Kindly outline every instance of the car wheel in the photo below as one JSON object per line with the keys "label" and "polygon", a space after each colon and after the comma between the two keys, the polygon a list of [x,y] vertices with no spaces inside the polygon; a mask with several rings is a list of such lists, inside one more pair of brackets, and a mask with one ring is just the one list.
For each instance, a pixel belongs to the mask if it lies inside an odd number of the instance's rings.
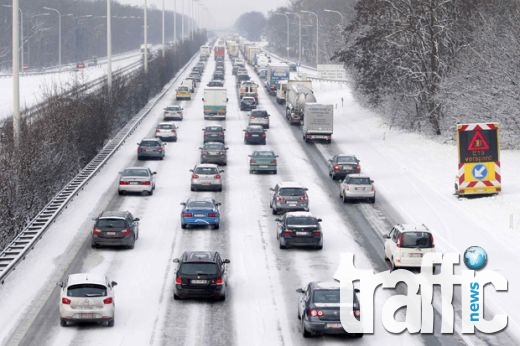
{"label": "car wheel", "polygon": [[304,324],[304,320],[302,317],[301,322],[302,334],[304,338],[308,338],[312,336],[312,334],[308,331],[306,329]]}
{"label": "car wheel", "polygon": [[115,318],[113,318],[107,322],[107,326],[109,327],[113,327],[115,322]]}
{"label": "car wheel", "polygon": [[334,182],[335,179],[336,181],[336,176],[332,173],[329,173],[329,174]]}
{"label": "car wheel", "polygon": [[194,187],[192,185],[190,188],[191,191],[196,191]]}
{"label": "car wheel", "polygon": [[322,245],[317,245],[316,248],[318,250],[322,250],[323,249],[323,245],[321,244]]}
{"label": "car wheel", "polygon": [[92,242],[91,244],[91,248],[97,248],[98,247],[96,243]]}
{"label": "car wheel", "polygon": [[146,193],[150,196],[153,195],[154,191],[153,192],[153,187],[152,190],[148,191],[148,193]]}
{"label": "car wheel", "polygon": [[217,299],[220,301],[225,301],[226,299],[226,294],[225,293]]}
{"label": "car wheel", "polygon": [[375,197],[372,198],[371,199],[370,197],[369,202],[373,204],[374,202],[375,204]]}
{"label": "car wheel", "polygon": [[287,246],[283,244],[282,245],[282,241],[280,238],[279,243],[279,248],[282,249],[287,249]]}
{"label": "car wheel", "polygon": [[364,334],[362,333],[358,333],[351,335],[355,338],[362,338]]}
{"label": "car wheel", "polygon": [[187,225],[182,223],[181,224],[181,229],[186,229],[187,227]]}
{"label": "car wheel", "polygon": [[215,224],[214,226],[213,224],[213,229],[219,229],[219,224]]}
{"label": "car wheel", "polygon": [[343,199],[343,203],[347,203],[347,199],[345,194],[343,192],[342,201]]}
{"label": "car wheel", "polygon": [[118,195],[120,195],[120,196],[125,194],[125,192],[120,190],[118,190]]}
{"label": "car wheel", "polygon": [[398,269],[395,265],[393,258],[390,260],[391,268],[391,270],[392,272]]}
{"label": "car wheel", "polygon": [[181,300],[181,297],[174,293],[173,295],[173,299],[176,300]]}
{"label": "car wheel", "polygon": [[68,326],[68,322],[64,319],[60,318],[60,324],[62,327],[66,327]]}
{"label": "car wheel", "polygon": [[222,192],[222,186],[217,189],[218,192]]}
{"label": "car wheel", "polygon": [[272,213],[273,215],[277,215],[278,214],[277,210],[273,207],[272,209]]}
{"label": "car wheel", "polygon": [[254,174],[254,170],[249,170],[249,174]]}
{"label": "car wheel", "polygon": [[127,247],[130,249],[134,249],[135,245],[135,236],[134,239],[132,243]]}

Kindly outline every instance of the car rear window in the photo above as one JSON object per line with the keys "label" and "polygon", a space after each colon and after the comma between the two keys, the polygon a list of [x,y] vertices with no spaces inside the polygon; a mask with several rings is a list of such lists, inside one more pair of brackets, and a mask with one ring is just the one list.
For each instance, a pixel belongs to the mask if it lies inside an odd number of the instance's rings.
{"label": "car rear window", "polygon": [[203,149],[208,150],[221,150],[223,149],[223,145],[219,143],[213,143],[211,144],[205,144],[203,148]]}
{"label": "car rear window", "polygon": [[179,111],[180,109],[180,107],[176,106],[170,106],[166,107],[166,110],[169,111]]}
{"label": "car rear window", "polygon": [[142,141],[140,144],[140,146],[149,147],[160,146],[160,143],[157,141]]}
{"label": "car rear window", "polygon": [[247,130],[247,132],[264,132],[264,129],[261,127],[248,127]]}
{"label": "car rear window", "polygon": [[98,219],[97,224],[96,222],[96,227],[109,228],[126,228],[127,224],[125,220],[121,219],[106,219],[102,218],[104,219]]}
{"label": "car rear window", "polygon": [[214,263],[205,263],[203,262],[191,263],[182,263],[179,269],[179,274],[190,275],[199,275],[203,274],[210,275],[216,275],[218,272],[218,266]]}
{"label": "car rear window", "polygon": [[369,178],[365,177],[350,177],[348,180],[348,184],[361,185],[370,185],[371,183]]}
{"label": "car rear window", "polygon": [[258,157],[265,157],[267,158],[274,157],[274,153],[273,152],[265,151],[258,151],[253,153],[253,156]]}
{"label": "car rear window", "polygon": [[207,201],[192,201],[186,206],[189,208],[195,209],[198,208],[207,209],[211,209],[213,208],[213,204],[211,202]]}
{"label": "car rear window", "polygon": [[431,233],[425,232],[405,232],[401,234],[403,235],[401,247],[406,248],[431,248],[433,244],[433,238]]}
{"label": "car rear window", "polygon": [[200,174],[209,175],[214,174],[218,174],[218,172],[217,168],[211,167],[198,167],[195,169],[195,173]]}
{"label": "car rear window", "polygon": [[318,225],[318,223],[316,219],[312,217],[304,216],[300,216],[302,217],[290,217],[286,219],[286,221],[287,225],[291,226],[291,225],[295,226],[297,225],[310,226],[314,226]]}
{"label": "car rear window", "polygon": [[124,176],[133,176],[144,177],[148,177],[149,175],[147,170],[143,169],[125,169],[122,174]]}
{"label": "car rear window", "polygon": [[305,195],[305,190],[301,188],[281,188],[279,191],[280,196],[281,195],[288,196],[300,196]]}
{"label": "car rear window", "polygon": [[86,283],[82,284],[72,285],[67,288],[67,296],[72,297],[99,297],[107,295],[107,290],[106,286],[97,284]]}
{"label": "car rear window", "polygon": [[219,127],[206,127],[206,129],[204,130],[211,132],[223,132],[223,128]]}
{"label": "car rear window", "polygon": [[314,303],[340,303],[340,290],[338,289],[319,289],[314,291],[313,295],[313,299]]}
{"label": "car rear window", "polygon": [[341,156],[337,158],[338,163],[350,163],[357,162],[356,158],[352,156]]}
{"label": "car rear window", "polygon": [[172,129],[173,127],[173,125],[171,124],[162,124],[158,125],[158,128],[161,129]]}

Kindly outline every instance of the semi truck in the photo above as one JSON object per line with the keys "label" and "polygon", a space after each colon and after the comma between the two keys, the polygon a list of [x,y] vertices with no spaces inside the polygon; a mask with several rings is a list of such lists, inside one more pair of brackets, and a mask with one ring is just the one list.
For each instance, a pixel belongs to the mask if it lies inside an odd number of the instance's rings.
{"label": "semi truck", "polygon": [[302,126],[303,136],[303,140],[306,142],[317,140],[323,140],[330,144],[333,132],[333,104],[305,103],[304,109],[303,128]]}
{"label": "semi truck", "polygon": [[286,94],[286,117],[290,124],[295,125],[299,125],[304,118],[305,108],[305,103],[313,103],[317,102],[312,90],[304,85],[297,84],[293,84],[288,86]]}
{"label": "semi truck", "polygon": [[234,58],[238,56],[239,51],[238,48],[238,44],[234,41],[229,40],[228,42],[227,40],[227,46],[228,54],[230,58]]}
{"label": "semi truck", "polygon": [[281,104],[285,104],[286,100],[286,98],[287,88],[291,86],[292,85],[301,85],[306,87],[312,90],[312,81],[309,79],[293,79],[286,81],[287,80],[281,81],[279,82],[278,87],[276,93],[276,99],[277,103]]}
{"label": "semi truck", "polygon": [[270,64],[267,68],[266,88],[270,96],[275,96],[279,81],[284,80],[289,80],[289,66],[285,64]]}
{"label": "semi truck", "polygon": [[226,88],[222,87],[206,87],[204,90],[203,105],[204,119],[209,119],[224,120],[226,117],[226,106],[228,101]]}
{"label": "semi truck", "polygon": [[217,62],[217,60],[221,60],[223,61],[225,57],[225,47],[220,45],[216,45],[214,49],[214,58]]}

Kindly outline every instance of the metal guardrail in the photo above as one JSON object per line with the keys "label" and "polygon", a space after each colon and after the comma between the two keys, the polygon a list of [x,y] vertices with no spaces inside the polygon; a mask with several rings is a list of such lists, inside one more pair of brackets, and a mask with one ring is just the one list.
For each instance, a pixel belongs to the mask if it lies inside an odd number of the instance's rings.
{"label": "metal guardrail", "polygon": [[159,102],[198,55],[199,54],[195,54],[159,94],[154,97],[147,105],[122,128],[84,168],[58,193],[51,200],[30,222],[0,254],[0,283],[4,284],[5,279],[15,268],[18,263],[26,257],[29,251],[33,249],[36,243],[42,236],[51,224],[67,205],[110,158],[122,144],[130,134],[131,135],[140,123],[148,114],[153,107]]}

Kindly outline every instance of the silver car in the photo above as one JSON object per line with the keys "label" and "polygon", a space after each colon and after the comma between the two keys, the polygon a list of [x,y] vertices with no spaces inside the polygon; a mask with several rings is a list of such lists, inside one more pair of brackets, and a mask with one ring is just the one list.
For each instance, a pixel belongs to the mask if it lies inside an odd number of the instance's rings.
{"label": "silver car", "polygon": [[198,147],[201,151],[201,160],[200,158],[201,163],[213,163],[221,165],[227,165],[227,152],[228,148],[223,143],[217,142],[206,142],[203,147]]}
{"label": "silver car", "polygon": [[270,204],[273,214],[283,213],[289,211],[309,211],[309,201],[307,193],[307,189],[296,182],[282,182],[270,189],[273,191],[273,195]]}
{"label": "silver car", "polygon": [[264,110],[252,110],[249,116],[249,125],[260,125],[267,129],[270,127],[270,123],[269,119],[270,115]]}
{"label": "silver car", "polygon": [[163,141],[177,141],[177,131],[178,127],[172,122],[162,122],[158,124],[156,128],[155,137],[160,139]]}
{"label": "silver car", "polygon": [[118,192],[120,196],[127,193],[138,193],[152,195],[155,188],[155,176],[156,172],[152,172],[149,168],[143,167],[130,167],[121,172],[118,184]]}
{"label": "silver car", "polygon": [[375,189],[373,183],[375,182],[368,177],[368,176],[360,174],[351,174],[346,176],[344,180],[340,184],[340,190],[339,195],[345,204],[349,200],[353,200],[366,199],[371,203],[375,203],[376,194]]}
{"label": "silver car", "polygon": [[165,144],[160,139],[156,138],[147,138],[149,139],[144,139],[140,142],[136,144],[138,144],[137,156],[138,160],[148,159],[149,158],[154,159],[156,158],[162,160],[165,156],[165,147],[164,149]]}
{"label": "silver car", "polygon": [[171,120],[183,120],[183,108],[179,105],[171,105],[164,108],[163,119],[164,120],[166,121]]}
{"label": "silver car", "polygon": [[217,164],[197,164],[194,169],[190,170],[192,172],[191,181],[191,191],[204,190],[211,190],[222,191],[222,177],[221,173],[224,172],[223,170],[218,168]]}

